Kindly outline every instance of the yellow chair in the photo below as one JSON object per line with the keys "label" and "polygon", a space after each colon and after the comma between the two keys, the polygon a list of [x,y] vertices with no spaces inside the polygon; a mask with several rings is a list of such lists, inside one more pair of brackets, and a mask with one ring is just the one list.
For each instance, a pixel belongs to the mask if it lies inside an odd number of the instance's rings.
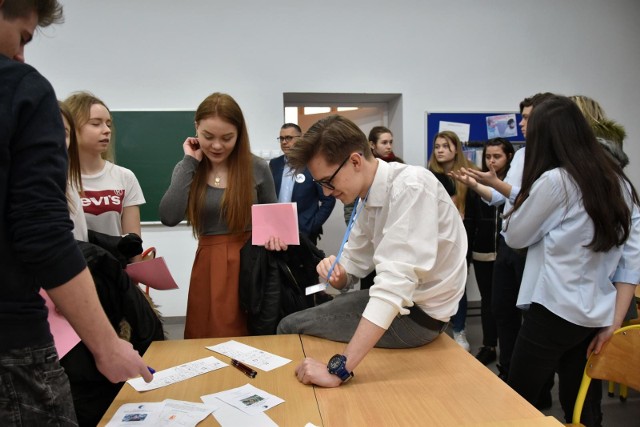
{"label": "yellow chair", "polygon": [[617,329],[598,355],[592,354],[588,359],[583,377],[574,408],[572,425],[580,425],[580,418],[588,388],[592,378],[611,381],[626,385],[640,391],[640,325],[632,325]]}

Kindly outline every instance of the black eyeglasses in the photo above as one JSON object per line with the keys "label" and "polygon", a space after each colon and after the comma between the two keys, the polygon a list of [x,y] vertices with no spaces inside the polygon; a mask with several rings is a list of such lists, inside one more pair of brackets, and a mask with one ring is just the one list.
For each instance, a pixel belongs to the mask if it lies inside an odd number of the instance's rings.
{"label": "black eyeglasses", "polygon": [[331,183],[331,182],[346,163],[352,155],[350,153],[343,161],[333,174],[328,178],[326,179],[316,180],[314,179],[312,180],[321,186],[328,189],[332,191],[336,189],[335,188]]}
{"label": "black eyeglasses", "polygon": [[282,136],[275,138],[281,143],[285,141],[289,143],[290,142],[295,138],[300,138],[301,136],[300,135],[296,136]]}

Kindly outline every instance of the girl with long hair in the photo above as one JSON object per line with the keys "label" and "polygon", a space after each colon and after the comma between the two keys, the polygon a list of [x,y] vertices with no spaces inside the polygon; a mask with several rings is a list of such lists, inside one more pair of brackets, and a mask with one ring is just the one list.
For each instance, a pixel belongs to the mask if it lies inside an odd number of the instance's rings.
{"label": "girl with long hair", "polygon": [[82,183],[83,187],[82,202],[88,228],[112,236],[121,236],[132,232],[141,237],[140,211],[139,206],[145,203],[141,187],[134,173],[130,170],[114,164],[114,155],[113,126],[111,112],[103,101],[88,92],[76,92],[63,101],[71,113],[75,122]]}
{"label": "girl with long hair", "polygon": [[[476,280],[481,297],[481,321],[483,337],[483,345],[475,357],[486,365],[496,360],[497,356],[496,348],[498,342],[496,322],[492,310],[492,279],[502,221],[501,217],[503,205],[497,206],[491,206],[483,202],[479,194],[473,191],[468,191],[464,222],[469,240],[468,244],[469,252],[468,259],[473,263]],[[495,138],[487,141],[484,146],[482,154],[482,172],[493,170],[499,179],[504,179],[510,167],[511,161],[515,152],[513,146],[509,140],[502,138]]]}
{"label": "girl with long hair", "polygon": [[222,337],[247,335],[247,319],[240,307],[238,289],[240,250],[250,236],[251,224],[251,206],[256,203],[277,203],[272,175],[266,162],[251,153],[246,123],[240,107],[232,97],[226,94],[214,93],[206,98],[198,107],[195,117],[196,136],[187,138],[183,144],[184,157],[174,168],[170,186],[160,202],[160,215],[162,223],[169,226],[175,226],[186,217],[199,243],[191,275],[184,338]]}
{"label": "girl with long hair", "polygon": [[[428,168],[439,180],[450,195],[460,214],[464,219],[467,200],[468,187],[464,184],[456,182],[447,175],[462,168],[471,169],[476,169],[475,165],[467,159],[463,151],[461,142],[456,134],[451,131],[443,131],[436,134],[433,141],[433,150],[428,163]],[[454,340],[466,350],[470,352],[470,346],[466,337],[465,325],[466,326],[467,299],[466,290],[459,304],[458,312],[451,318]]]}
{"label": "girl with long hair", "polygon": [[[513,248],[528,248],[524,273],[516,306],[527,311],[513,351],[508,383],[529,402],[536,403],[544,384],[555,369],[558,374],[560,385],[560,401],[567,422],[571,422],[574,404],[580,384],[587,356],[592,351],[599,352],[602,346],[620,326],[640,278],[640,217],[637,192],[616,161],[607,155],[598,143],[591,127],[575,103],[566,97],[554,96],[535,107],[529,120],[527,130],[527,148],[521,189],[505,226],[505,241]],[[597,387],[589,390],[582,415],[582,423],[589,426],[601,424],[599,391]]]}

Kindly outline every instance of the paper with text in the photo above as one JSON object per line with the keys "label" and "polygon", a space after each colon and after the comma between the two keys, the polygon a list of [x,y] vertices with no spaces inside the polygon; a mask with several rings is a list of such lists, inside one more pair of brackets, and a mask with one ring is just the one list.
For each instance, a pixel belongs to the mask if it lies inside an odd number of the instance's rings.
{"label": "paper with text", "polygon": [[124,404],[118,409],[112,418],[105,427],[145,426],[166,426],[195,427],[199,422],[203,420],[213,411],[220,407],[212,402],[207,404],[167,399],[162,402]]}
{"label": "paper with text", "polygon": [[224,402],[217,398],[219,393],[215,393],[209,395],[201,396],[201,400],[206,404],[210,404],[219,405],[219,408],[214,411],[212,415],[222,427],[235,427],[239,426],[264,427],[279,427],[265,412],[260,412],[254,415],[250,415]]}
{"label": "paper with text", "polygon": [[189,362],[181,365],[156,372],[153,379],[150,383],[146,383],[142,377],[131,379],[126,382],[139,392],[152,390],[179,382],[209,372],[225,367],[229,365],[219,360],[212,356]]}
{"label": "paper with text", "polygon": [[212,346],[205,347],[210,350],[219,353],[246,364],[265,371],[270,371],[291,362],[291,360],[247,345],[233,340],[232,340]]}
{"label": "paper with text", "polygon": [[221,392],[216,394],[217,398],[224,402],[233,406],[250,415],[254,415],[265,411],[285,401],[279,397],[273,395],[250,384]]}
{"label": "paper with text", "polygon": [[299,245],[299,235],[297,209],[297,203],[284,203],[258,204],[252,205],[252,244],[262,246],[272,236],[279,237],[286,245]]}

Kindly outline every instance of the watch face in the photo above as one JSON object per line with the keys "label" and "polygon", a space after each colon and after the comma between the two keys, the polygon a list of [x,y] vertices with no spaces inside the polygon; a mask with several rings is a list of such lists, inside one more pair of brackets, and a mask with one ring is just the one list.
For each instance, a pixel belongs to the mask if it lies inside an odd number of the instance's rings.
{"label": "watch face", "polygon": [[335,356],[331,358],[329,362],[329,367],[334,370],[339,368],[341,364],[341,358],[336,356]]}

